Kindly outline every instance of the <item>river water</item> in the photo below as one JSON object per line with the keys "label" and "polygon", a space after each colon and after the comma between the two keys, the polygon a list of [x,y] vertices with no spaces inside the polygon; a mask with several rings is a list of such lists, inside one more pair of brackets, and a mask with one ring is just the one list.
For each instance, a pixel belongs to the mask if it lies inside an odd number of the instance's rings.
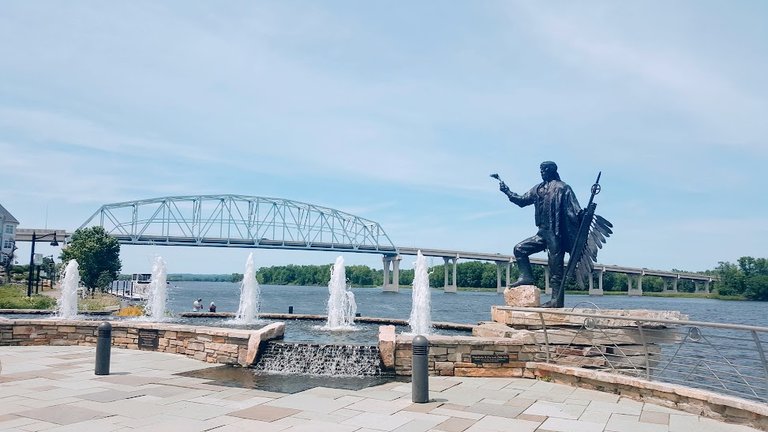
{"label": "river water", "polygon": [[[729,301],[698,298],[632,297],[624,295],[607,296],[565,295],[565,307],[593,307],[593,304],[602,309],[631,309],[676,310],[688,315],[690,321],[700,321],[741,324],[768,327],[767,302]],[[471,324],[490,320],[490,306],[504,304],[503,296],[499,293],[467,291],[455,293],[445,293],[440,289],[433,289],[431,294],[432,320]],[[192,310],[192,302],[201,297],[206,308],[212,300],[217,304],[217,312],[237,312],[239,300],[239,283],[213,282],[178,282],[169,288],[167,309],[175,314]],[[326,287],[288,286],[261,285],[261,312],[287,313],[289,306],[293,306],[293,312],[299,314],[325,314],[329,292]],[[411,311],[411,289],[402,287],[399,293],[384,292],[379,288],[359,288],[353,289],[357,305],[357,311],[363,316],[403,319],[408,319]]]}
{"label": "river water", "polygon": [[[688,328],[682,327],[676,330],[678,344],[659,343],[663,351],[654,359],[652,375],[661,380],[703,388],[763,401],[768,393],[764,361],[756,355],[754,336],[744,331],[702,328],[703,337],[692,338]],[[631,297],[625,295],[593,297],[582,295],[565,295],[565,308],[579,307],[607,309],[675,310],[687,315],[690,321],[739,324],[768,327],[768,316],[765,302],[728,301],[699,298]],[[240,284],[220,282],[176,282],[167,291],[167,311],[174,316],[170,321],[199,325],[222,327],[239,327],[228,319],[214,318],[181,318],[177,314],[192,310],[193,301],[202,297],[204,307],[215,301],[218,312],[237,312],[239,303]],[[468,324],[490,320],[490,306],[504,304],[503,296],[499,293],[469,291],[449,294],[434,288],[431,293],[432,320]],[[261,285],[261,313],[287,313],[291,305],[295,314],[325,314],[329,293],[327,287]],[[285,341],[319,344],[372,345],[376,343],[379,324],[356,323],[354,331],[330,332],[322,330],[318,321],[291,320],[286,322]],[[358,311],[362,316],[408,320],[411,309],[412,294],[410,288],[403,288],[397,293],[387,293],[378,288],[353,288]],[[763,349],[768,348],[766,333],[759,333]],[[271,321],[262,320],[249,328],[259,327]],[[442,334],[466,333],[444,330],[435,330]],[[401,325],[396,331],[400,333],[410,331]],[[704,369],[716,372],[716,377],[708,373],[702,373]],[[19,315],[8,318],[24,318]]]}

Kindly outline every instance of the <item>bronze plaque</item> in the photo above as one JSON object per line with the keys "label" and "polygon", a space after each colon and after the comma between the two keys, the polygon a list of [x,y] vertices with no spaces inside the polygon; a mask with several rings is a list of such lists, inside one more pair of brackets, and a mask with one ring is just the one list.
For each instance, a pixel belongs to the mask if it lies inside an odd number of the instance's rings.
{"label": "bronze plaque", "polygon": [[159,339],[158,330],[139,329],[138,338],[138,349],[151,349],[156,350],[158,347],[158,341]]}
{"label": "bronze plaque", "polygon": [[509,360],[509,355],[503,354],[493,354],[489,355],[471,355],[471,362],[476,364],[491,363],[496,363],[500,364],[509,363],[510,359]]}

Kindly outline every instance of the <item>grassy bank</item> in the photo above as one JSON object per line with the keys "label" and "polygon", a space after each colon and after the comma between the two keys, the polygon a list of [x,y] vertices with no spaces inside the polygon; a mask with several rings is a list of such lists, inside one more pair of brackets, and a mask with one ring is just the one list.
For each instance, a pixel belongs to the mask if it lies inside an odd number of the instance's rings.
{"label": "grassy bank", "polygon": [[[26,297],[26,287],[21,285],[4,285],[0,287],[0,309],[25,309],[52,310],[56,308],[57,300],[52,295],[54,291],[46,291],[42,294],[34,295],[30,297]],[[111,294],[97,293],[95,295],[84,298],[78,298],[78,310],[85,311],[117,310],[120,304],[120,300]]]}
{"label": "grassy bank", "polygon": [[78,310],[85,311],[119,310],[120,304],[120,299],[112,294],[100,293],[96,293],[92,296],[88,296],[85,298],[78,299]]}
{"label": "grassy bank", "polygon": [[40,295],[34,295],[30,297],[26,297],[26,287],[19,285],[4,285],[0,287],[0,309],[41,309],[39,310],[53,309],[56,304],[56,299],[48,296]]}

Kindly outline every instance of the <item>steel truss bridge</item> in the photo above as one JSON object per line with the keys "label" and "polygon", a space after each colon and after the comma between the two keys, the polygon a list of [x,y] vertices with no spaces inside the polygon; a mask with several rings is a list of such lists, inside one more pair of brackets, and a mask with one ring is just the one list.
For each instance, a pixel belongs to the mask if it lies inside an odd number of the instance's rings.
{"label": "steel truss bridge", "polygon": [[237,195],[200,195],[167,197],[103,205],[80,228],[96,223],[122,244],[147,245],[233,247],[247,247],[396,254],[397,249],[378,223],[334,209],[285,199]]}
{"label": "steel truss bridge", "polygon": [[[164,197],[102,205],[80,228],[98,225],[124,245],[141,245],[228,247],[328,251],[343,253],[370,253],[383,255],[385,291],[399,290],[399,265],[402,255],[416,255],[420,249],[425,256],[441,257],[445,260],[444,290],[450,292],[456,290],[456,266],[459,259],[491,261],[497,263],[497,290],[501,291],[510,281],[510,267],[515,258],[509,255],[395,246],[381,226],[376,222],[331,208],[286,199],[239,195],[197,195]],[[663,279],[666,291],[676,292],[679,279],[693,281],[697,292],[709,292],[710,283],[717,277],[699,274],[672,272],[611,265],[595,264],[597,287],[593,286],[593,277],[589,281],[591,294],[602,295],[602,277],[605,272],[621,273],[628,275],[628,295],[642,295],[642,276],[657,276]],[[550,292],[547,259],[531,258],[532,264],[545,266],[546,291]],[[19,230],[17,241],[28,241],[22,233],[30,230]],[[502,285],[502,273],[505,266],[506,283]],[[454,270],[449,275],[449,266]]]}

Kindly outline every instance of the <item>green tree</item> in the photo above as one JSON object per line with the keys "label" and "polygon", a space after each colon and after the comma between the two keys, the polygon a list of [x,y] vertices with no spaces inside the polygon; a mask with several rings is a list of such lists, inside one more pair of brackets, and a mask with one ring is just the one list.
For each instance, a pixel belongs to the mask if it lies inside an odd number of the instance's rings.
{"label": "green tree", "polygon": [[372,286],[374,278],[373,275],[373,271],[369,267],[362,265],[355,265],[353,266],[348,266],[346,269],[346,275],[352,286],[362,287],[363,286]]}
{"label": "green tree", "polygon": [[120,247],[117,240],[109,236],[101,226],[76,230],[68,246],[61,251],[60,258],[64,263],[74,259],[78,262],[80,277],[84,286],[90,290],[103,289],[116,279],[121,268],[121,262],[119,257]]}
{"label": "green tree", "polygon": [[643,278],[642,287],[644,292],[662,292],[664,287],[664,282],[662,278],[657,276],[644,276]]}
{"label": "green tree", "polygon": [[719,262],[718,266],[716,270],[720,280],[717,284],[717,292],[721,295],[743,295],[745,289],[744,276],[737,265],[727,262]]}
{"label": "green tree", "polygon": [[444,283],[444,277],[445,265],[438,265],[430,268],[429,271],[429,281],[430,287],[436,288],[443,287]]}
{"label": "green tree", "polygon": [[745,257],[738,258],[738,264],[734,264],[727,262],[720,262],[715,271],[720,280],[717,286],[718,293],[722,295],[741,295],[751,300],[768,300],[768,259],[764,258]]}
{"label": "green tree", "polygon": [[400,286],[409,286],[413,284],[414,277],[415,273],[413,269],[400,269],[398,283],[399,281]]}
{"label": "green tree", "polygon": [[745,296],[751,300],[760,300],[764,301],[768,300],[768,275],[758,274],[748,278],[746,284]]}

